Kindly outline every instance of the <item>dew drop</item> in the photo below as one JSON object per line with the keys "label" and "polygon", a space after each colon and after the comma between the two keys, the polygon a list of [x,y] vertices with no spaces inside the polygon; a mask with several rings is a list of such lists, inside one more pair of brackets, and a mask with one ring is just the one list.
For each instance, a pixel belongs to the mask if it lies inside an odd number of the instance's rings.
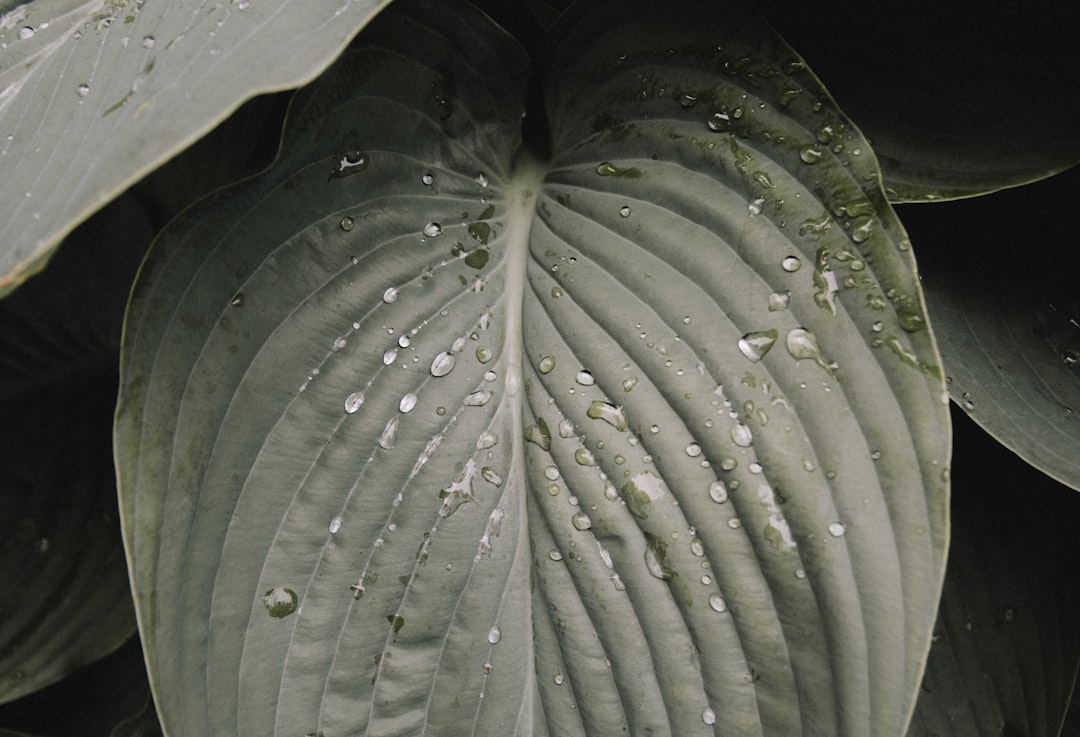
{"label": "dew drop", "polygon": [[484,431],[479,437],[476,442],[476,448],[479,450],[484,450],[495,446],[498,441],[498,436],[489,431]]}
{"label": "dew drop", "polygon": [[410,336],[404,334],[399,337],[397,343],[400,348],[408,348],[411,344],[411,340]]}
{"label": "dew drop", "polygon": [[690,457],[697,457],[701,455],[702,449],[700,445],[696,443],[690,443],[685,449],[686,454]]}
{"label": "dew drop", "polygon": [[726,486],[721,480],[714,480],[710,486],[709,491],[710,498],[717,503],[725,503],[728,499],[728,491]]}
{"label": "dew drop", "polygon": [[385,450],[389,450],[394,447],[396,440],[399,423],[399,416],[395,415],[386,424],[377,442],[379,446]]}
{"label": "dew drop", "polygon": [[802,161],[808,164],[815,164],[821,159],[823,152],[820,147],[812,145],[806,145],[800,151],[800,157]]}
{"label": "dew drop", "polygon": [[428,237],[436,237],[442,234],[442,228],[440,224],[436,222],[430,222],[424,226],[423,231],[424,235]]}
{"label": "dew drop", "polygon": [[489,402],[493,395],[491,391],[487,390],[479,390],[468,395],[464,398],[463,403],[466,406],[484,406]]}
{"label": "dew drop", "polygon": [[725,131],[730,129],[730,118],[728,114],[723,112],[716,112],[711,116],[707,122],[707,125],[710,130],[718,132]]}
{"label": "dew drop", "polygon": [[340,227],[343,231],[348,232],[352,230],[355,224],[354,219],[350,216],[344,216],[339,223]]}
{"label": "dew drop", "polygon": [[562,685],[565,679],[562,673],[556,673],[553,677],[553,682],[557,685]]}
{"label": "dew drop", "polygon": [[388,366],[392,364],[396,360],[397,356],[397,348],[392,348],[385,351],[382,357],[382,361],[384,365]]}
{"label": "dew drop", "polygon": [[450,373],[454,367],[456,360],[453,354],[444,351],[437,355],[433,361],[430,368],[430,373],[436,377],[443,377]]}
{"label": "dew drop", "polygon": [[822,365],[825,365],[821,357],[816,338],[813,334],[804,328],[795,328],[789,331],[786,342],[789,353],[796,359],[812,359]]}
{"label": "dew drop", "polygon": [[328,527],[329,534],[336,534],[340,529],[342,524],[342,520],[340,516],[335,516],[331,521]]}
{"label": "dew drop", "polygon": [[562,553],[556,549],[549,549],[548,556],[552,561],[562,561],[563,557]]}
{"label": "dew drop", "polygon": [[783,259],[782,264],[783,269],[788,272],[797,272],[801,267],[801,262],[799,258],[795,256],[788,256]]}
{"label": "dew drop", "polygon": [[19,29],[18,34],[18,38],[21,40],[25,40],[31,38],[35,33],[35,29],[29,26],[24,26]]}
{"label": "dew drop", "polygon": [[773,329],[751,332],[744,334],[738,342],[738,346],[743,355],[752,361],[757,362],[761,360],[775,344],[778,336],[777,330]]}
{"label": "dew drop", "polygon": [[753,437],[751,429],[746,425],[742,423],[736,423],[731,429],[730,433],[732,440],[737,446],[744,447],[749,447],[752,443]]}
{"label": "dew drop", "polygon": [[586,413],[590,419],[599,419],[604,421],[611,425],[618,431],[623,432],[627,427],[627,422],[623,409],[609,403],[594,399],[591,403]]}
{"label": "dew drop", "polygon": [[592,373],[586,370],[580,370],[575,377],[575,381],[582,386],[591,386],[595,384],[595,379],[592,374]]}
{"label": "dew drop", "polygon": [[548,465],[544,470],[544,474],[547,479],[553,481],[559,479],[561,475],[559,469],[553,465]]}
{"label": "dew drop", "polygon": [[230,301],[230,304],[234,307],[240,307],[244,305],[245,299],[243,292],[237,292]]}
{"label": "dew drop", "polygon": [[481,477],[486,481],[497,487],[501,486],[503,482],[502,476],[490,466],[484,466],[481,470]]}
{"label": "dew drop", "polygon": [[699,538],[695,536],[690,540],[690,549],[692,554],[696,557],[703,557],[705,553],[703,544]]}
{"label": "dew drop", "polygon": [[805,570],[800,568],[801,569],[796,569],[795,574],[796,578],[800,579],[804,579],[806,578],[806,574]]}
{"label": "dew drop", "polygon": [[267,591],[262,598],[262,602],[268,613],[271,617],[278,618],[283,618],[291,614],[296,610],[297,604],[297,596],[295,592],[288,588],[280,587],[276,587]]}
{"label": "dew drop", "polygon": [[620,216],[624,218],[628,218],[631,213],[631,208],[628,206],[622,206],[619,211]]}
{"label": "dew drop", "polygon": [[488,642],[493,645],[499,643],[501,639],[502,635],[501,630],[498,625],[493,625],[489,631],[487,637]]}
{"label": "dew drop", "polygon": [[155,37],[151,35],[147,35],[142,39],[141,43],[143,47],[148,49],[153,47],[156,41]]}
{"label": "dew drop", "polygon": [[395,287],[389,287],[384,292],[382,296],[382,301],[387,304],[395,303],[399,296],[399,290]]}
{"label": "dew drop", "polygon": [[352,414],[357,412],[364,402],[364,394],[361,392],[353,392],[345,399],[344,406],[345,413]]}
{"label": "dew drop", "polygon": [[399,402],[399,411],[403,413],[407,413],[414,409],[417,403],[418,399],[417,395],[414,393],[409,393],[404,395]]}
{"label": "dew drop", "polygon": [[538,368],[541,374],[548,374],[556,367],[556,360],[554,356],[549,355],[541,358],[539,362]]}
{"label": "dew drop", "polygon": [[578,511],[572,516],[571,521],[572,525],[576,530],[581,531],[589,529],[592,525],[590,517],[584,511]]}
{"label": "dew drop", "polygon": [[842,537],[846,531],[845,525],[838,521],[829,524],[828,528],[829,534],[835,537]]}
{"label": "dew drop", "polygon": [[741,520],[736,517],[728,520],[728,524],[729,528],[733,529],[737,529],[741,528],[742,524]]}
{"label": "dew drop", "polygon": [[635,376],[630,377],[622,379],[622,387],[624,392],[628,392],[632,391],[635,386],[639,383],[639,379]]}
{"label": "dew drop", "polygon": [[702,719],[705,725],[715,725],[717,717],[714,710],[710,708],[705,708],[702,713]]}
{"label": "dew drop", "polygon": [[489,347],[481,345],[476,348],[475,353],[477,360],[481,363],[487,363],[493,358],[493,352]]}
{"label": "dew drop", "polygon": [[479,171],[475,174],[474,181],[482,187],[488,187],[489,181],[487,177],[483,171]]}
{"label": "dew drop", "polygon": [[90,92],[90,88],[88,84],[80,84],[77,88],[77,93],[80,97],[84,97]]}
{"label": "dew drop", "polygon": [[421,181],[425,186],[429,186],[433,184],[434,180],[434,176],[430,173],[426,173],[421,176]]}
{"label": "dew drop", "polygon": [[590,451],[584,448],[580,448],[575,451],[575,461],[582,466],[597,466],[594,454]]}
{"label": "dew drop", "polygon": [[737,466],[737,461],[734,457],[726,456],[721,461],[720,465],[722,470],[726,471],[730,471],[734,470]]}
{"label": "dew drop", "polygon": [[748,214],[752,217],[759,215],[762,211],[762,208],[765,202],[765,198],[761,197],[753,200],[748,203]]}
{"label": "dew drop", "polygon": [[709,597],[709,604],[712,609],[717,612],[722,612],[726,611],[726,603],[721,595],[714,593]]}

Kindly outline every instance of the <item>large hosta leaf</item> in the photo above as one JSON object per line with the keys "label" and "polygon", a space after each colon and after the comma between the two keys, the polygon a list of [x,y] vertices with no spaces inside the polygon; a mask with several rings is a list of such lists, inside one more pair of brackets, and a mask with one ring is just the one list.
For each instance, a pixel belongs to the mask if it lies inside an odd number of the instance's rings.
{"label": "large hosta leaf", "polygon": [[4,171],[4,194],[0,202],[0,296],[43,267],[56,246],[77,224],[148,172],[181,151],[256,93],[300,85],[324,69],[355,33],[386,0],[325,0],[298,2],[239,0],[194,9],[182,3],[139,0],[32,0],[0,15],[0,157]]}
{"label": "large hosta leaf", "polygon": [[517,151],[527,73],[520,50],[479,15],[444,2],[397,3],[330,72],[295,100],[278,162],[267,173],[183,216],[155,245],[129,307],[117,434],[125,531],[152,681],[168,734],[592,734],[902,735],[921,676],[940,588],[946,539],[948,428],[936,350],[925,322],[909,246],[879,187],[872,154],[794,53],[755,24],[709,22],[698,7],[681,14],[623,4],[567,19],[546,71],[552,158]]}

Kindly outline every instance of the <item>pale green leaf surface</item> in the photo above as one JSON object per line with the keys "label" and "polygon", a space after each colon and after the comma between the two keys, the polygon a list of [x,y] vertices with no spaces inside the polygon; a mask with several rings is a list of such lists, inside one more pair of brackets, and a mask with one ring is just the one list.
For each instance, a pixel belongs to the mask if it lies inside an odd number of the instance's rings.
{"label": "pale green leaf surface", "polygon": [[385,5],[385,0],[293,2],[250,0],[189,5],[177,2],[54,0],[33,0],[0,17],[0,158],[4,174],[0,211],[0,294],[5,294],[43,266],[61,239],[85,218],[157,166],[190,145],[250,97],[263,92],[294,87],[309,80],[328,65],[360,27]]}
{"label": "pale green leaf surface", "polygon": [[[365,31],[364,41],[295,102],[279,163],[242,189],[222,193],[168,230],[145,265],[129,311],[117,440],[125,531],[152,680],[168,734],[627,734],[900,735],[906,727],[929,643],[946,545],[948,429],[942,382],[905,235],[878,187],[873,156],[788,49],[753,27],[704,26],[623,5],[615,27],[601,9],[553,51],[547,91],[555,154],[549,163],[517,155],[525,73],[519,50],[475,15],[452,20],[449,4],[400,4]],[[805,155],[825,125],[852,153]],[[773,330],[777,342],[757,361],[745,335]],[[710,130],[712,113],[727,112],[733,129]]]}

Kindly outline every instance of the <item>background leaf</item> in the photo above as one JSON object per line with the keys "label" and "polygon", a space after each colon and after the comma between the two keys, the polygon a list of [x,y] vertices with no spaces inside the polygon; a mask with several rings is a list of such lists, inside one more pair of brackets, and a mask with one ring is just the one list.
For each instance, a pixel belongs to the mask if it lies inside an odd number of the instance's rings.
{"label": "background leaf", "polygon": [[1080,160],[1080,93],[1074,82],[1074,40],[1080,32],[1080,14],[1066,4],[1036,0],[1030,3],[985,5],[976,9],[948,3],[913,8],[897,4],[831,3],[827,9],[811,4],[779,4],[769,19],[827,83],[839,103],[871,141],[881,164],[887,194],[893,202],[938,200],[972,196],[1031,182],[1064,170]]}
{"label": "background leaf", "polygon": [[[1076,616],[1080,587],[1061,571],[1076,569],[1077,555],[1071,532],[1080,501],[1070,489],[1058,485],[1012,455],[995,453],[995,442],[953,406],[957,439],[953,472],[953,535],[946,583],[928,666],[909,737],[1059,735],[1080,665],[1080,630]],[[1073,736],[1080,721],[1074,706],[1069,716],[1073,725],[1060,734]]]}
{"label": "background leaf", "polygon": [[1068,211],[1080,185],[1080,170],[1074,170],[1025,188],[968,201],[937,205],[948,209],[949,217],[938,217],[921,207],[903,207],[903,219],[921,245],[920,266],[932,321],[938,335],[952,398],[995,438],[1037,468],[1065,484],[1080,489],[1080,469],[1075,460],[1080,443],[1080,323],[1080,294],[1072,268],[1078,243],[1073,227],[1063,220],[1040,214]]}
{"label": "background leaf", "polygon": [[0,296],[43,267],[62,237],[138,179],[184,149],[255,94],[297,86],[313,78],[333,60],[357,30],[385,4],[385,0],[294,2],[234,0],[197,13],[178,3],[148,3],[144,0],[103,3],[72,0],[35,0],[12,9],[0,19],[0,156],[6,176],[0,205]]}
{"label": "background leaf", "polygon": [[899,735],[905,727],[925,658],[945,560],[948,439],[942,379],[905,236],[878,187],[873,157],[795,55],[760,28],[661,22],[656,10],[599,8],[552,52],[548,91],[554,158],[549,167],[527,151],[511,170],[526,83],[518,50],[469,10],[457,19],[447,3],[398,4],[366,31],[359,46],[294,103],[280,159],[270,171],[182,216],[154,248],[129,308],[117,442],[125,531],[151,674],[167,726],[172,734],[414,733],[705,734],[737,728],[768,734]]}

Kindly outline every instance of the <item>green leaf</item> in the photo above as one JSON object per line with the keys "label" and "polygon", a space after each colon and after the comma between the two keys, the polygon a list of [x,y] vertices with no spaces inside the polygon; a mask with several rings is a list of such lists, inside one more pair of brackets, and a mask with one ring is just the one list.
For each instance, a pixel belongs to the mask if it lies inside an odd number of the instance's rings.
{"label": "green leaf", "polygon": [[[872,153],[796,56],[761,25],[643,6],[596,6],[566,20],[544,75],[552,157],[519,149],[527,71],[519,48],[478,13],[444,2],[401,2],[366,29],[358,45],[293,102],[279,159],[269,171],[181,216],[156,243],[128,307],[116,441],[125,534],[151,678],[170,735],[261,734],[711,734],[902,735],[914,705],[940,590],[946,544],[948,431],[944,388],[906,237],[880,189]],[[539,150],[542,120],[525,126]],[[820,146],[826,127],[843,153]]]}
{"label": "green leaf", "polygon": [[0,443],[6,458],[0,470],[0,531],[4,543],[0,551],[0,577],[8,603],[0,620],[0,703],[7,703],[54,683],[77,668],[102,657],[119,647],[135,630],[135,620],[117,520],[115,489],[108,438],[116,380],[115,369],[48,384],[39,390],[17,397],[0,397]]}
{"label": "green leaf", "polygon": [[1080,665],[1080,624],[1075,616],[1080,600],[1080,589],[1062,580],[1061,571],[1073,569],[1078,562],[1072,531],[1080,498],[1010,454],[994,454],[995,442],[955,409],[958,440],[953,471],[953,525],[948,570],[928,665],[909,737],[936,737],[1070,734],[1061,730]]}
{"label": "green leaf", "polygon": [[1080,471],[1075,460],[1080,441],[1080,425],[1075,414],[1080,410],[1080,300],[1071,263],[1075,260],[1076,238],[1070,223],[1041,214],[1068,211],[1076,196],[1080,170],[1076,169],[1036,185],[969,201],[947,203],[934,208],[905,207],[905,221],[925,247],[920,253],[920,265],[932,320],[938,334],[952,397],[981,427],[1035,467],[1075,489],[1080,489]]}
{"label": "green leaf", "polygon": [[237,0],[197,13],[177,4],[128,0],[106,3],[71,0],[35,0],[12,9],[0,19],[0,156],[4,166],[6,191],[0,202],[0,296],[43,267],[56,246],[76,225],[150,171],[190,145],[250,97],[263,92],[294,87],[313,78],[329,64],[361,26],[386,4],[386,0],[296,2]]}
{"label": "green leaf", "polygon": [[848,114],[872,142],[880,164],[886,192],[892,202],[928,202],[980,195],[1046,178],[1080,162],[1080,101],[1073,66],[1075,39],[1080,31],[1080,14],[1064,3],[988,4],[975,8],[945,2],[913,12],[902,4],[830,3],[827,12],[815,4],[785,4],[769,19],[808,60]]}

